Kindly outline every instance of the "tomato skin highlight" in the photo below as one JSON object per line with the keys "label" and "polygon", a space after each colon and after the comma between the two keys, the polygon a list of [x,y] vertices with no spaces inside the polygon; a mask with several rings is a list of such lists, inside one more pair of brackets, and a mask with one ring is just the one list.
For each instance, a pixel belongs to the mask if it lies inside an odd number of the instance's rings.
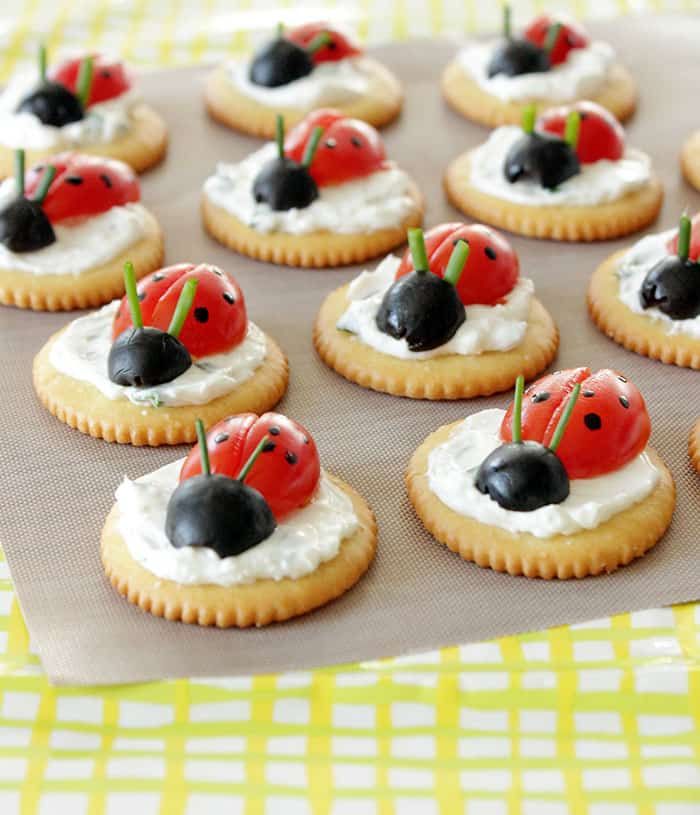
{"label": "tomato skin highlight", "polygon": [[323,108],[310,113],[290,131],[285,140],[285,155],[298,162],[302,161],[306,145],[315,127],[323,127],[323,134],[308,172],[319,187],[342,183],[366,176],[389,167],[384,144],[377,130],[362,120],[349,118],[333,108]]}
{"label": "tomato skin highlight", "polygon": [[576,153],[581,163],[594,163],[603,159],[617,161],[623,157],[625,150],[625,134],[622,126],[608,110],[593,102],[583,101],[574,104],[556,107],[544,112],[537,120],[536,129],[564,138],[567,115],[572,111],[578,111],[581,115],[581,124]]}
{"label": "tomato skin highlight", "polygon": [[[700,257],[700,212],[692,217],[691,226],[691,239],[689,257],[692,260],[698,260]],[[678,254],[678,245],[679,233],[677,228],[674,234],[667,243],[667,248],[670,254]]]}
{"label": "tomato skin highlight", "polygon": [[557,22],[561,23],[561,28],[554,45],[549,54],[550,64],[554,66],[565,62],[571,50],[586,47],[589,43],[589,39],[583,28],[575,22],[569,20],[565,21],[555,15],[541,14],[532,20],[523,33],[524,38],[538,46],[544,47],[550,27]]}
{"label": "tomato skin highlight", "polygon": [[88,56],[93,56],[93,77],[88,102],[88,106],[118,97],[130,89],[132,84],[130,76],[122,62],[110,59],[103,55],[92,53],[63,61],[50,71],[50,78],[75,93],[81,63]]}
{"label": "tomato skin highlight", "polygon": [[311,57],[314,64],[337,61],[362,54],[362,50],[345,35],[323,22],[312,22],[295,27],[284,34],[285,38],[303,47],[307,47],[318,34],[326,32],[330,35],[331,41],[326,45],[318,49]]}
{"label": "tomato skin highlight", "polygon": [[[544,377],[528,387],[524,394],[522,414],[522,436],[524,440],[533,440],[549,446],[570,393],[576,384],[581,383],[581,393],[572,413],[571,418],[557,451],[571,479],[593,478],[622,468],[640,454],[646,447],[651,431],[651,424],[643,397],[636,386],[616,371],[605,368],[593,374],[589,368],[578,368],[558,372]],[[512,441],[512,415],[513,407],[511,403],[504,417],[500,430],[501,439],[505,442]]]}
{"label": "tomato skin highlight", "polygon": [[[209,452],[211,472],[236,478],[250,456],[264,437],[268,435],[268,442],[244,482],[261,493],[278,521],[293,511],[307,505],[317,490],[321,470],[319,456],[314,440],[303,426],[282,414],[270,412],[259,416],[253,413],[241,414],[219,421],[207,432],[207,447]],[[180,473],[180,482],[201,473],[201,460],[198,446],[194,446],[186,458]]]}
{"label": "tomato skin highlight", "polygon": [[82,218],[98,215],[116,206],[121,206],[140,200],[140,185],[137,176],[129,166],[120,161],[71,152],[65,152],[49,158],[30,168],[25,175],[25,192],[28,197],[33,196],[40,184],[46,168],[50,165],[55,167],[56,173],[41,208],[53,224],[73,219]]}
{"label": "tomato skin highlight", "polygon": [[[465,266],[457,285],[457,292],[463,305],[496,305],[514,288],[519,276],[519,262],[516,254],[506,239],[498,231],[483,225],[454,222],[436,226],[424,233],[430,271],[434,274],[443,277],[456,242],[461,239],[468,243],[470,250]],[[396,280],[413,271],[413,264],[410,251],[406,250],[396,275]]]}
{"label": "tomato skin highlight", "polygon": [[[241,342],[246,334],[248,321],[243,293],[234,278],[216,267],[206,264],[179,264],[161,269],[141,279],[137,285],[144,325],[156,327],[164,331],[168,329],[181,291],[187,280],[195,277],[198,281],[194,302],[178,337],[193,357],[199,358],[229,351]],[[132,325],[128,302],[123,296],[113,324],[112,335],[114,339]]]}

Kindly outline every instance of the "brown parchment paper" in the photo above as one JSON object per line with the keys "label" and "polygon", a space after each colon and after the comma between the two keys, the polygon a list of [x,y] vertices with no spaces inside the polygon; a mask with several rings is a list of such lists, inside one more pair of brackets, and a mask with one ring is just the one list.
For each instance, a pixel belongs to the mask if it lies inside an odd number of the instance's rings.
{"label": "brown parchment paper", "polygon": [[[218,631],[165,622],[144,614],[116,595],[103,576],[98,554],[99,533],[123,474],[136,477],[185,454],[186,448],[135,449],[90,439],[54,420],[39,404],[31,388],[31,360],[49,335],[75,315],[37,314],[5,308],[0,309],[0,398],[1,402],[0,535],[33,643],[51,680],[58,683],[119,683],[177,676],[263,673],[395,655],[700,598],[700,477],[691,470],[686,453],[687,435],[700,412],[700,373],[663,365],[631,354],[604,338],[586,317],[585,294],[588,278],[597,264],[627,241],[585,246],[512,238],[525,274],[535,279],[539,296],[556,317],[563,335],[557,366],[613,366],[630,375],[646,395],[653,422],[653,443],[670,464],[678,486],[678,507],[670,533],[648,556],[610,576],[567,582],[542,582],[496,574],[465,562],[431,539],[411,512],[402,477],[411,451],[437,426],[491,406],[505,406],[509,396],[447,404],[409,401],[369,392],[343,380],[320,363],[311,346],[311,323],[324,294],[353,277],[358,270],[302,271],[259,264],[225,251],[202,233],[198,211],[201,184],[218,159],[238,160],[260,144],[209,122],[202,109],[203,69],[156,74],[142,78],[145,97],[165,115],[173,139],[167,162],[143,178],[144,197],[165,228],[168,262],[209,261],[233,270],[244,288],[251,316],[281,343],[291,362],[291,388],[281,408],[313,430],[325,466],[355,486],[367,498],[379,518],[380,542],[376,562],[364,579],[342,599],[302,619],[260,631]],[[700,197],[679,179],[678,154],[683,138],[700,124],[695,101],[700,21],[681,18],[640,18],[593,29],[612,41],[639,81],[642,105],[629,130],[629,143],[648,149],[666,185],[667,199],[657,228],[672,226],[684,206],[700,209]],[[454,52],[453,43],[420,41],[378,49],[377,55],[402,77],[407,92],[402,120],[385,132],[388,152],[415,176],[428,201],[428,226],[457,215],[445,201],[441,186],[442,169],[458,152],[482,142],[487,132],[450,112],[439,97],[437,81],[441,69]]]}

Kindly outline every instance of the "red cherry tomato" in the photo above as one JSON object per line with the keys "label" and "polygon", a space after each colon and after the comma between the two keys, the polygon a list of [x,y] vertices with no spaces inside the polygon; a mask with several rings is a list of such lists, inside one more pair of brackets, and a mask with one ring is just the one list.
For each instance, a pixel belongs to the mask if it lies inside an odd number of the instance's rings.
{"label": "red cherry tomato", "polygon": [[386,155],[383,142],[377,131],[370,125],[360,120],[345,117],[339,112],[332,109],[320,109],[308,115],[290,132],[285,141],[285,154],[296,161],[302,160],[307,142],[316,126],[323,127],[323,134],[309,169],[312,176],[319,186],[331,185],[366,176],[387,167]]}
{"label": "red cherry tomato", "polygon": [[[131,86],[131,79],[122,62],[110,60],[100,54],[93,54],[93,78],[88,102],[88,106],[117,97],[129,90]],[[62,62],[50,72],[50,77],[72,91],[76,91],[77,81],[81,64],[88,54]]]}
{"label": "red cherry tomato", "polygon": [[[438,276],[443,277],[456,241],[462,239],[468,243],[470,250],[466,264],[457,285],[457,292],[464,305],[482,304],[487,305],[497,304],[512,290],[519,276],[519,264],[517,256],[505,238],[495,230],[478,224],[447,223],[433,228],[424,235],[430,271]],[[406,250],[396,275],[396,280],[414,270],[410,250]]]}
{"label": "red cherry tomato", "polygon": [[327,32],[331,38],[329,43],[316,51],[312,57],[313,62],[317,64],[322,62],[337,61],[359,55],[363,52],[347,37],[327,24],[322,22],[306,23],[284,33],[285,38],[303,47],[307,47],[318,34]]}
{"label": "red cherry tomato", "polygon": [[[179,338],[193,356],[199,358],[227,351],[239,344],[245,336],[247,328],[247,316],[243,293],[233,277],[214,266],[206,264],[181,264],[161,269],[143,278],[137,285],[144,324],[165,330],[169,327],[180,293],[187,280],[194,278],[199,280],[193,304],[180,333]],[[125,295],[115,316],[112,333],[113,340],[132,324],[128,303]]]}
{"label": "red cherry tomato", "polygon": [[579,138],[576,151],[581,163],[592,163],[602,159],[619,160],[623,156],[625,149],[625,136],[624,129],[611,113],[601,106],[593,102],[583,101],[570,106],[563,106],[550,109],[538,118],[536,126],[538,130],[548,132],[563,138],[565,133],[567,115],[573,110],[579,111],[581,116]]}
{"label": "red cherry tomato", "polygon": [[[700,213],[697,213],[692,219],[691,239],[689,255],[690,259],[695,260],[700,259]],[[676,230],[673,236],[667,243],[667,247],[670,254],[677,254],[678,250],[678,230]]]}
{"label": "red cherry tomato", "polygon": [[[207,434],[207,446],[209,453],[211,472],[236,478],[252,453],[265,435],[269,436],[269,441],[256,461],[245,480],[246,484],[258,490],[266,500],[277,520],[308,503],[315,493],[320,477],[320,461],[314,440],[303,426],[281,414],[270,412],[259,417],[252,413],[242,414],[225,419],[213,426]],[[194,446],[183,464],[179,481],[201,474],[201,462],[199,448]]]}
{"label": "red cherry tomato", "polygon": [[543,48],[551,25],[560,22],[561,26],[553,48],[549,51],[549,56],[551,65],[561,64],[566,60],[571,50],[577,48],[583,48],[588,45],[589,40],[583,28],[574,22],[569,20],[564,21],[555,16],[551,16],[547,14],[542,14],[533,19],[523,33],[524,38]]}
{"label": "red cherry tomato", "polygon": [[97,215],[115,207],[140,200],[140,185],[137,177],[129,166],[119,161],[84,154],[62,153],[32,167],[25,176],[25,191],[28,196],[32,196],[40,184],[47,166],[52,164],[57,170],[42,207],[50,222],[57,223],[70,219]]}
{"label": "red cherry tomato", "polygon": [[[586,367],[556,372],[544,377],[528,387],[524,394],[522,414],[522,436],[524,440],[536,440],[546,445],[550,443],[568,398],[577,382],[581,384],[581,391],[565,433],[557,451],[571,479],[591,478],[620,469],[645,449],[651,430],[650,422],[643,397],[637,388],[623,376],[611,369],[603,369],[594,374]],[[500,433],[504,441],[512,440],[512,403],[502,422]]]}

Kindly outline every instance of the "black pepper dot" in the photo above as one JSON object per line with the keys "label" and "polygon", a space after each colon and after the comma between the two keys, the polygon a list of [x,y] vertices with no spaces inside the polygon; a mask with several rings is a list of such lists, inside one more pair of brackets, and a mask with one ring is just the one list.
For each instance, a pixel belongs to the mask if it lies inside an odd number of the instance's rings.
{"label": "black pepper dot", "polygon": [[628,380],[623,376],[622,375],[618,375],[618,380],[623,383],[627,383]]}
{"label": "black pepper dot", "polygon": [[486,256],[491,260],[496,260],[497,256],[496,252],[495,251],[492,247],[488,246],[486,246],[484,250]]}
{"label": "black pepper dot", "polygon": [[293,465],[297,462],[297,458],[296,454],[288,450],[285,454],[285,458],[287,462],[291,465]]}
{"label": "black pepper dot", "polygon": [[629,407],[629,400],[623,395],[619,396],[619,401],[623,408],[628,409]]}
{"label": "black pepper dot", "polygon": [[262,452],[271,452],[275,450],[276,446],[275,442],[271,441],[267,441],[263,446],[262,448]]}
{"label": "black pepper dot", "polygon": [[591,390],[587,389],[583,391],[582,392],[582,396],[588,398],[590,398],[595,396],[595,392]]}
{"label": "black pepper dot", "polygon": [[602,421],[600,416],[596,413],[589,413],[584,415],[584,423],[587,428],[592,431],[599,430],[602,426]]}
{"label": "black pepper dot", "polygon": [[138,300],[142,302],[143,301],[144,301],[147,295],[147,293],[146,291],[142,291],[138,293]]}
{"label": "black pepper dot", "polygon": [[337,43],[333,40],[332,40],[325,46],[329,49],[334,50],[337,48]]}
{"label": "black pepper dot", "polygon": [[363,147],[363,143],[362,142],[358,137],[354,136],[352,136],[350,140],[351,143],[354,147],[359,148]]}
{"label": "black pepper dot", "polygon": [[112,188],[113,184],[111,179],[106,173],[102,173],[99,177],[104,184],[108,189]]}
{"label": "black pepper dot", "polygon": [[152,279],[155,283],[156,282],[160,281],[166,278],[166,275],[159,273],[157,273],[153,275]]}
{"label": "black pepper dot", "polygon": [[307,445],[311,442],[309,442],[309,438],[307,436],[303,436],[303,442],[306,446]]}
{"label": "black pepper dot", "polygon": [[221,270],[214,268],[216,269],[212,269],[213,273],[219,277],[223,277],[223,274]]}
{"label": "black pepper dot", "polygon": [[194,316],[196,321],[202,323],[206,323],[209,318],[209,310],[205,307],[198,307],[194,309]]}
{"label": "black pepper dot", "polygon": [[278,436],[280,433],[280,428],[277,426],[270,426],[268,430],[269,434],[274,436]]}
{"label": "black pepper dot", "polygon": [[66,183],[76,186],[83,184],[83,179],[78,176],[67,176],[65,179]]}
{"label": "black pepper dot", "polygon": [[336,147],[337,145],[337,141],[333,138],[329,138],[324,143],[327,148],[332,149]]}
{"label": "black pepper dot", "polygon": [[224,292],[222,296],[225,301],[231,305],[235,303],[235,297],[229,292]]}
{"label": "black pepper dot", "polygon": [[550,398],[550,393],[545,391],[539,392],[534,395],[532,399],[533,403],[538,403],[546,401]]}
{"label": "black pepper dot", "polygon": [[107,79],[111,78],[111,72],[107,69],[103,69],[100,73],[101,77]]}
{"label": "black pepper dot", "polygon": [[222,433],[219,433],[215,436],[214,441],[217,445],[228,440],[229,438],[229,434],[224,432],[220,432]]}

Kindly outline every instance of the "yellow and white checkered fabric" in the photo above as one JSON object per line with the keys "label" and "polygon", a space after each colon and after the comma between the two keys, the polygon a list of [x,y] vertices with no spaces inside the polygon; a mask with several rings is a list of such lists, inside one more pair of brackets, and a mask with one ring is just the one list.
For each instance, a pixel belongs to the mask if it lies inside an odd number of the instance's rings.
{"label": "yellow and white checkered fabric", "polygon": [[[648,611],[545,632],[362,665],[248,679],[183,680],[107,689],[53,689],[48,684],[32,651],[6,566],[0,552],[0,815],[698,815],[700,811],[700,605]],[[300,6],[275,0],[69,0],[4,0],[0,13],[0,80],[34,56],[37,39],[44,38],[54,54],[85,46],[114,51],[143,66],[192,64],[247,48],[257,32],[269,28],[282,15],[288,21],[324,17],[347,23],[365,42],[496,27],[500,4],[473,0],[361,0]],[[551,6],[590,16],[608,16],[634,10],[698,8],[696,0],[572,0],[555,3],[514,1],[517,18]]]}

